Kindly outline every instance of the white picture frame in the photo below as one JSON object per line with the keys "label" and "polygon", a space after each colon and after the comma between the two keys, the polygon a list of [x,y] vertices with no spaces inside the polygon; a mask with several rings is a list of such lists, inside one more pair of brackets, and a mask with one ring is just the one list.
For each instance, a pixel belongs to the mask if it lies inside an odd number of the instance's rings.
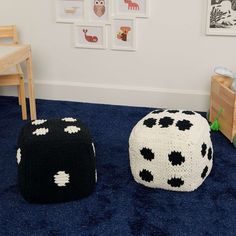
{"label": "white picture frame", "polygon": [[[216,35],[220,36],[221,35],[232,36],[236,36],[236,7],[232,5],[231,1],[219,0],[207,0],[207,9],[206,30],[206,35]],[[234,7],[235,9],[232,8]]]}
{"label": "white picture frame", "polygon": [[73,23],[73,22],[85,20],[86,16],[86,5],[85,1],[87,0],[53,0],[55,1],[56,13],[56,22],[61,23]]}
{"label": "white picture frame", "polygon": [[82,48],[101,49],[106,49],[107,47],[107,41],[106,28],[104,24],[95,23],[87,22],[75,22],[73,26],[74,38],[74,46],[77,48]]}
{"label": "white picture frame", "polygon": [[149,4],[150,4],[149,0],[115,0],[114,3],[114,10],[115,16],[118,16],[123,15],[121,16],[135,17],[148,18],[150,15],[150,8]]}
{"label": "white picture frame", "polygon": [[110,0],[86,0],[87,2],[87,20],[93,22],[97,22],[106,24],[110,24],[111,23],[112,7],[112,1]]}
{"label": "white picture frame", "polygon": [[112,21],[111,34],[111,49],[114,50],[134,51],[136,50],[136,22],[135,18],[131,17],[127,17],[123,16],[124,17],[113,17]]}

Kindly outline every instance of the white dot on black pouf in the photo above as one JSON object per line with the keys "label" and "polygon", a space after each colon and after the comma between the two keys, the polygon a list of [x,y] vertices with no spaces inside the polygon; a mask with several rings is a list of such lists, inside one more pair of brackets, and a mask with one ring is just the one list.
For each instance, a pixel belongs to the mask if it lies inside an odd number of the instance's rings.
{"label": "white dot on black pouf", "polygon": [[213,151],[210,133],[210,128],[206,119],[199,114],[192,111],[174,110],[157,110],[150,113],[138,122],[132,130],[129,140],[129,146],[130,164],[132,173],[136,182],[152,188],[159,188],[176,191],[192,191],[199,187],[210,173],[213,162]]}
{"label": "white dot on black pouf", "polygon": [[96,180],[95,159],[95,149],[88,129],[84,123],[77,119],[71,118],[62,118],[64,119],[36,120],[27,124],[22,129],[18,141],[17,157],[18,171],[18,182],[20,191],[25,200],[32,203],[50,203],[65,202],[79,199],[90,195],[94,189]]}

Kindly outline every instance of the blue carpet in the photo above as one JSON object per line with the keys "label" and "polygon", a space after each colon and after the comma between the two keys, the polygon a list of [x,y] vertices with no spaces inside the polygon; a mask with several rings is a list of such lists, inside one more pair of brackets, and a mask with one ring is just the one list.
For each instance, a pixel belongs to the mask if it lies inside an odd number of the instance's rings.
{"label": "blue carpet", "polygon": [[230,142],[220,133],[213,133],[214,155],[214,165],[211,173],[201,187],[194,192],[186,193],[149,189],[137,184],[132,178],[129,166],[128,149],[128,140],[132,127],[145,115],[153,109],[118,106],[101,105],[54,101],[37,100],[38,118],[77,117],[84,121],[90,129],[95,141],[97,157],[98,181],[94,194],[83,200],[63,204],[41,205],[27,204],[19,193],[17,185],[16,143],[20,129],[26,122],[20,120],[20,112],[16,98],[8,97],[0,97],[0,235],[32,235],[52,236],[57,235],[111,235],[115,236],[136,235],[199,235],[235,235],[236,231],[236,151]]}

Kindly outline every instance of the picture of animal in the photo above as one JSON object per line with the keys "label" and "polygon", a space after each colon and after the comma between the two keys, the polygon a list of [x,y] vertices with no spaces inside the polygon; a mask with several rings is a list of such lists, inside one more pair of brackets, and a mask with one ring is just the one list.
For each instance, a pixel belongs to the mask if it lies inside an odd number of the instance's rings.
{"label": "picture of animal", "polygon": [[94,0],[94,5],[93,9],[95,14],[99,17],[103,16],[105,13],[106,9],[105,4],[105,0]]}
{"label": "picture of animal", "polygon": [[236,0],[211,0],[210,3],[210,16],[209,20],[210,25],[209,25],[211,29],[218,28],[224,29],[228,29],[235,30],[236,28]]}
{"label": "picture of animal", "polygon": [[138,12],[139,8],[139,4],[135,2],[133,2],[130,0],[124,0],[125,3],[128,4],[128,10],[137,10]]}
{"label": "picture of animal", "polygon": [[87,35],[88,30],[87,29],[83,29],[84,36],[86,40],[87,41],[92,43],[96,43],[98,41],[98,37],[96,36],[91,35]]}
{"label": "picture of animal", "polygon": [[236,10],[236,0],[211,0],[211,5],[220,4],[224,1],[230,1],[231,3],[231,8],[232,10]]}
{"label": "picture of animal", "polygon": [[71,7],[67,8],[64,8],[64,12],[67,14],[74,14],[78,11],[76,10],[80,7]]}
{"label": "picture of animal", "polygon": [[126,26],[122,26],[121,25],[120,30],[117,35],[117,38],[123,41],[127,41],[127,37],[129,32],[131,31],[131,27]]}

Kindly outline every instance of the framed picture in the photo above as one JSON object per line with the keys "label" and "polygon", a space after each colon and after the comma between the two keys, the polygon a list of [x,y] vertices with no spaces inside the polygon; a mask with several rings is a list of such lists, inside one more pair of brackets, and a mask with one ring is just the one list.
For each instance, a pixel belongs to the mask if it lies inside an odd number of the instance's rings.
{"label": "framed picture", "polygon": [[80,22],[82,23],[79,22],[75,23],[74,24],[74,31],[75,43],[75,47],[82,48],[89,48],[104,49],[107,47],[106,44],[106,30],[105,25],[101,24],[90,23]]}
{"label": "framed picture", "polygon": [[85,19],[85,0],[55,0],[56,8],[56,22],[69,23],[73,23],[73,22]]}
{"label": "framed picture", "polygon": [[108,24],[110,24],[111,17],[110,19],[111,13],[111,0],[87,0],[87,12],[88,20],[91,21],[100,22]]}
{"label": "framed picture", "polygon": [[206,34],[209,35],[232,35],[236,36],[236,1],[234,0],[207,0],[208,2],[207,13],[207,17]]}
{"label": "framed picture", "polygon": [[112,49],[115,50],[136,50],[136,23],[134,18],[129,18],[122,17],[118,18],[113,18],[112,23],[112,31],[111,35],[112,39]]}
{"label": "framed picture", "polygon": [[149,17],[149,0],[115,0],[114,3],[114,7],[115,15],[126,15],[136,17]]}

